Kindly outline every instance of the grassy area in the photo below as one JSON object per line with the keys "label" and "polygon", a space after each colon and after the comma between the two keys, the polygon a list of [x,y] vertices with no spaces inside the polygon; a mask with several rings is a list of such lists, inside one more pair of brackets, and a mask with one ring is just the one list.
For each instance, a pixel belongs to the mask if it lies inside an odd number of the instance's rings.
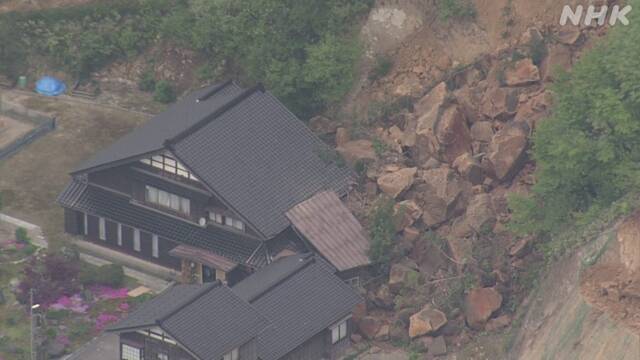
{"label": "grassy area", "polygon": [[0,94],[6,96],[33,109],[56,114],[57,120],[57,130],[37,140],[13,156],[0,162],[0,190],[3,200],[3,212],[41,226],[52,248],[57,248],[64,244],[67,237],[63,231],[63,211],[55,202],[56,197],[64,188],[69,180],[68,173],[100,149],[105,147],[144,121],[146,117],[134,113],[58,99],[52,99],[31,95],[20,95],[4,92]]}
{"label": "grassy area", "polygon": [[8,290],[11,279],[17,278],[22,268],[22,265],[15,265],[7,264],[0,267],[0,289],[2,289],[6,300],[5,304],[0,305],[0,358],[21,360],[28,358],[29,337],[29,326],[28,316],[24,307],[15,305],[15,298],[12,293]]}

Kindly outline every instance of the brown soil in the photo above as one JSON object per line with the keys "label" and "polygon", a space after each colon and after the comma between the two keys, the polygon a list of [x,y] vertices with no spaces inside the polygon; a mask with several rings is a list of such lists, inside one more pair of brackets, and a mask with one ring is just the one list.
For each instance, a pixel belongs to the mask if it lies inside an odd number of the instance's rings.
{"label": "brown soil", "polygon": [[581,292],[586,301],[598,309],[608,314],[611,318],[629,328],[640,335],[640,273],[634,276],[628,275],[623,265],[612,264],[594,266],[584,272],[581,281]]}
{"label": "brown soil", "polygon": [[30,144],[11,157],[0,162],[0,191],[3,197],[3,212],[41,226],[50,243],[55,247],[62,244],[61,240],[65,237],[64,232],[62,210],[54,201],[69,180],[68,173],[92,155],[143,122],[147,117],[139,114],[71,100],[63,98],[46,98],[36,95],[28,95],[24,93],[2,92],[11,101],[20,103],[32,109],[55,114],[57,118],[57,129]]}
{"label": "brown soil", "polygon": [[17,139],[26,134],[35,127],[33,125],[28,123],[4,116],[0,116],[0,149],[10,144]]}

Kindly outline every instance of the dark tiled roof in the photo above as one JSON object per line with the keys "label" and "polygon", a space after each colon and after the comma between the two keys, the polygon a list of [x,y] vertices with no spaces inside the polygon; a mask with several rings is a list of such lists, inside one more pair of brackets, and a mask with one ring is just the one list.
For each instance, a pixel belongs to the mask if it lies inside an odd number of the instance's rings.
{"label": "dark tiled roof", "polygon": [[58,201],[62,206],[94,215],[104,217],[180,243],[205,249],[236,262],[259,267],[267,264],[264,252],[259,250],[263,247],[261,241],[241,236],[237,234],[219,229],[213,230],[201,227],[147,208],[132,204],[130,198],[94,186],[88,185],[79,179],[73,179],[64,191],[58,196]]}
{"label": "dark tiled roof", "polygon": [[[99,153],[76,170],[75,175],[125,163],[162,150],[169,150],[212,191],[255,230],[266,238],[272,238],[290,226],[284,212],[320,191],[331,190],[341,195],[347,193],[353,174],[347,167],[337,165],[334,156],[335,152],[312,133],[310,129],[273,96],[260,87],[244,90],[231,81],[199,90],[189,95]],[[198,101],[204,94],[211,94],[209,98]]]}
{"label": "dark tiled roof", "polygon": [[312,255],[296,255],[277,260],[241,282],[231,289],[217,283],[206,285],[177,286],[142,305],[127,318],[112,326],[107,330],[118,332],[157,324],[183,346],[202,359],[217,360],[225,353],[257,337],[259,358],[263,360],[276,360],[287,354],[311,338],[347,316],[362,299],[353,289],[334,274],[335,268],[323,260]]}
{"label": "dark tiled roof", "polygon": [[253,307],[238,297],[232,290],[225,286],[219,286],[194,300],[160,322],[161,327],[170,335],[181,344],[203,360],[220,360],[223,355],[255,338],[261,330],[267,326],[267,320]]}
{"label": "dark tiled roof", "polygon": [[[234,83],[227,82],[200,89],[188,95],[159,114],[98,153],[93,157],[78,167],[74,172],[83,172],[94,168],[161,150],[164,148],[164,141],[177,135],[206,117],[234,97],[241,93],[242,89]],[[198,98],[215,90],[219,90],[206,99],[195,104]]]}
{"label": "dark tiled roof", "polygon": [[201,285],[184,285],[180,284],[171,287],[152,299],[146,302],[131,313],[127,317],[108,327],[107,331],[123,331],[155,326],[158,320],[166,316],[179,307],[184,304],[193,296],[197,295],[203,288]]}
{"label": "dark tiled roof", "polygon": [[209,360],[219,360],[223,355],[255,338],[261,330],[267,326],[267,320],[249,304],[238,297],[231,289],[218,283],[203,285],[177,285],[136,309],[130,316],[111,326],[106,330],[114,332],[126,331],[133,328],[159,326],[177,341],[200,359]]}
{"label": "dark tiled roof", "polygon": [[318,193],[309,199],[291,208],[286,214],[293,225],[317,250],[321,254],[339,270],[343,271],[367,265],[371,262],[368,256],[369,242],[360,223],[334,192],[327,191]]}
{"label": "dark tiled roof", "polygon": [[333,268],[321,259],[311,256],[301,256],[297,255],[281,259],[263,268],[258,272],[236,285],[233,289],[242,297],[249,300],[252,305],[269,320],[270,326],[260,333],[258,340],[258,354],[262,360],[275,360],[287,354],[314,336],[350,314],[362,299],[356,292],[333,273]]}
{"label": "dark tiled roof", "polygon": [[352,174],[348,168],[338,166],[330,159],[332,150],[316,136],[280,102],[269,93],[258,89],[252,92],[243,93],[241,101],[209,121],[169,141],[175,155],[235,210],[267,238],[275,236],[290,225],[284,213],[298,203],[323,190],[331,190],[344,195],[348,189]]}

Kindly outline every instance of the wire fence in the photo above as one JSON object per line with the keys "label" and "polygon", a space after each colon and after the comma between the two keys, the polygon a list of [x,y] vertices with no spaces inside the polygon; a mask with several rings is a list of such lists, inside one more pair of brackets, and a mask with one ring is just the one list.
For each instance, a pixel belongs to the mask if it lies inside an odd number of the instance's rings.
{"label": "wire fence", "polygon": [[12,142],[6,146],[0,149],[0,161],[18,152],[23,147],[31,143],[40,137],[55,129],[56,125],[56,121],[55,117],[41,112],[29,109],[20,104],[14,103],[0,97],[0,115],[21,121],[30,123],[36,126],[27,133]]}

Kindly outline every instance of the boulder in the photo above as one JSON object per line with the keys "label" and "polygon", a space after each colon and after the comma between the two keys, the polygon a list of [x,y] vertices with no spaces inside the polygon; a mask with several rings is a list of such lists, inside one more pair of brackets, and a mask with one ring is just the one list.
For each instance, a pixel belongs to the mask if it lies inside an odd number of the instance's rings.
{"label": "boulder", "polygon": [[350,134],[349,130],[343,127],[339,127],[336,131],[335,141],[337,146],[339,147],[344,145],[348,142],[350,141]]}
{"label": "boulder", "polygon": [[403,229],[403,237],[406,241],[410,242],[414,242],[416,240],[420,237],[420,230],[414,227],[407,227]]}
{"label": "boulder", "polygon": [[446,355],[447,353],[447,349],[446,342],[443,336],[439,336],[435,338],[434,338],[430,345],[428,347],[428,355],[433,356],[439,356]]}
{"label": "boulder", "polygon": [[494,312],[501,308],[502,302],[502,295],[494,288],[475,288],[468,293],[465,300],[465,315],[467,323],[471,328],[478,330],[482,329]]}
{"label": "boulder", "polygon": [[417,204],[414,200],[406,200],[395,204],[394,209],[394,219],[396,230],[399,231],[411,226],[422,216],[423,211]]}
{"label": "boulder", "polygon": [[559,70],[570,71],[572,64],[572,54],[571,50],[568,46],[561,44],[556,44],[550,48],[548,56],[543,63],[541,67],[541,72],[544,74],[543,79],[546,81],[553,81],[557,71]]}
{"label": "boulder", "polygon": [[490,142],[494,134],[493,127],[491,122],[485,121],[478,121],[480,122],[475,122],[472,126],[470,130],[471,137],[473,141],[488,143]]}
{"label": "boulder", "polygon": [[397,294],[400,290],[406,286],[408,282],[410,277],[418,277],[418,272],[408,266],[401,264],[393,264],[390,269],[388,285],[391,292]]}
{"label": "boulder", "polygon": [[515,117],[515,122],[526,123],[529,129],[535,129],[538,122],[548,116],[551,105],[551,98],[545,91],[539,94],[530,98],[525,103],[521,105]]}
{"label": "boulder", "polygon": [[415,175],[417,171],[417,168],[405,168],[380,176],[377,181],[379,188],[386,194],[393,198],[398,197],[401,193],[410,188],[414,181]]}
{"label": "boulder", "polygon": [[502,315],[492,319],[490,319],[485,326],[485,331],[491,332],[499,330],[505,328],[510,325],[512,320],[510,316],[508,315]]}
{"label": "boulder", "polygon": [[340,146],[336,149],[349,164],[354,165],[358,160],[365,161],[373,161],[377,160],[377,156],[374,149],[372,141],[366,140],[353,140],[347,142]]}
{"label": "boulder", "polygon": [[529,130],[527,124],[519,123],[511,123],[506,125],[499,131],[494,136],[489,146],[488,153],[488,159],[492,166],[494,174],[499,181],[507,181],[517,174],[525,163],[526,157],[526,151],[528,143],[528,136]]}
{"label": "boulder", "polygon": [[383,324],[375,336],[375,340],[380,341],[388,341],[390,337],[390,326],[387,324]]}
{"label": "boulder", "polygon": [[376,339],[375,338],[383,324],[379,319],[372,316],[364,316],[358,323],[358,328],[360,333],[366,338],[370,340]]}
{"label": "boulder", "polygon": [[464,205],[464,195],[466,184],[455,172],[448,168],[439,168],[425,171],[422,176],[424,183],[420,187],[419,197],[423,200],[423,222],[430,227],[441,224],[459,214]]}
{"label": "boulder", "polygon": [[531,243],[534,237],[529,236],[525,236],[514,243],[511,247],[509,251],[509,256],[521,258],[527,255],[531,249]]}
{"label": "boulder", "polygon": [[[441,108],[438,116],[430,123],[425,122],[419,123],[416,132],[416,145],[418,148],[419,158],[425,160],[429,157],[434,157],[444,162],[452,163],[459,156],[466,152],[471,152],[471,138],[466,118],[457,105],[453,104],[445,108]],[[424,116],[420,119],[424,120]]]}
{"label": "boulder", "polygon": [[373,302],[378,308],[390,310],[393,309],[394,303],[394,296],[391,292],[389,288],[385,283],[378,288],[373,297]]}
{"label": "boulder", "polygon": [[579,27],[571,26],[564,26],[560,30],[556,32],[555,37],[560,43],[567,45],[572,45],[576,43],[580,37],[581,31]]}
{"label": "boulder", "polygon": [[459,218],[457,222],[453,226],[451,234],[456,237],[467,237],[476,232],[479,233],[487,229],[492,229],[496,223],[497,219],[493,206],[491,195],[486,193],[480,193],[471,198],[471,199],[463,217]]}
{"label": "boulder", "polygon": [[518,98],[514,91],[510,89],[499,87],[493,87],[488,89],[483,98],[481,107],[482,113],[490,119],[506,120],[516,114],[518,103]]}
{"label": "boulder", "polygon": [[464,153],[453,162],[453,168],[457,170],[459,174],[473,185],[479,185],[483,183],[485,178],[483,169],[479,162],[469,153]]}
{"label": "boulder", "polygon": [[320,115],[314,117],[309,120],[309,128],[317,134],[322,136],[324,135],[328,135],[336,133],[339,124],[326,117]]}
{"label": "boulder", "polygon": [[426,307],[410,317],[409,336],[413,339],[418,337],[435,333],[447,323],[446,315],[442,312],[427,305]]}
{"label": "boulder", "polygon": [[441,106],[443,106],[447,98],[448,92],[446,83],[442,82],[435,87],[427,94],[418,101],[414,106],[415,113],[420,114],[424,120],[419,120],[418,123],[426,122],[427,123],[433,123],[437,117]]}
{"label": "boulder", "polygon": [[540,73],[538,68],[529,57],[518,61],[513,66],[509,67],[505,70],[505,82],[507,86],[522,86],[530,84],[536,82],[540,80]]}
{"label": "boulder", "polygon": [[626,219],[623,222],[618,228],[617,233],[617,239],[619,243],[619,251],[621,262],[629,273],[634,274],[640,272],[640,211],[636,211]]}

